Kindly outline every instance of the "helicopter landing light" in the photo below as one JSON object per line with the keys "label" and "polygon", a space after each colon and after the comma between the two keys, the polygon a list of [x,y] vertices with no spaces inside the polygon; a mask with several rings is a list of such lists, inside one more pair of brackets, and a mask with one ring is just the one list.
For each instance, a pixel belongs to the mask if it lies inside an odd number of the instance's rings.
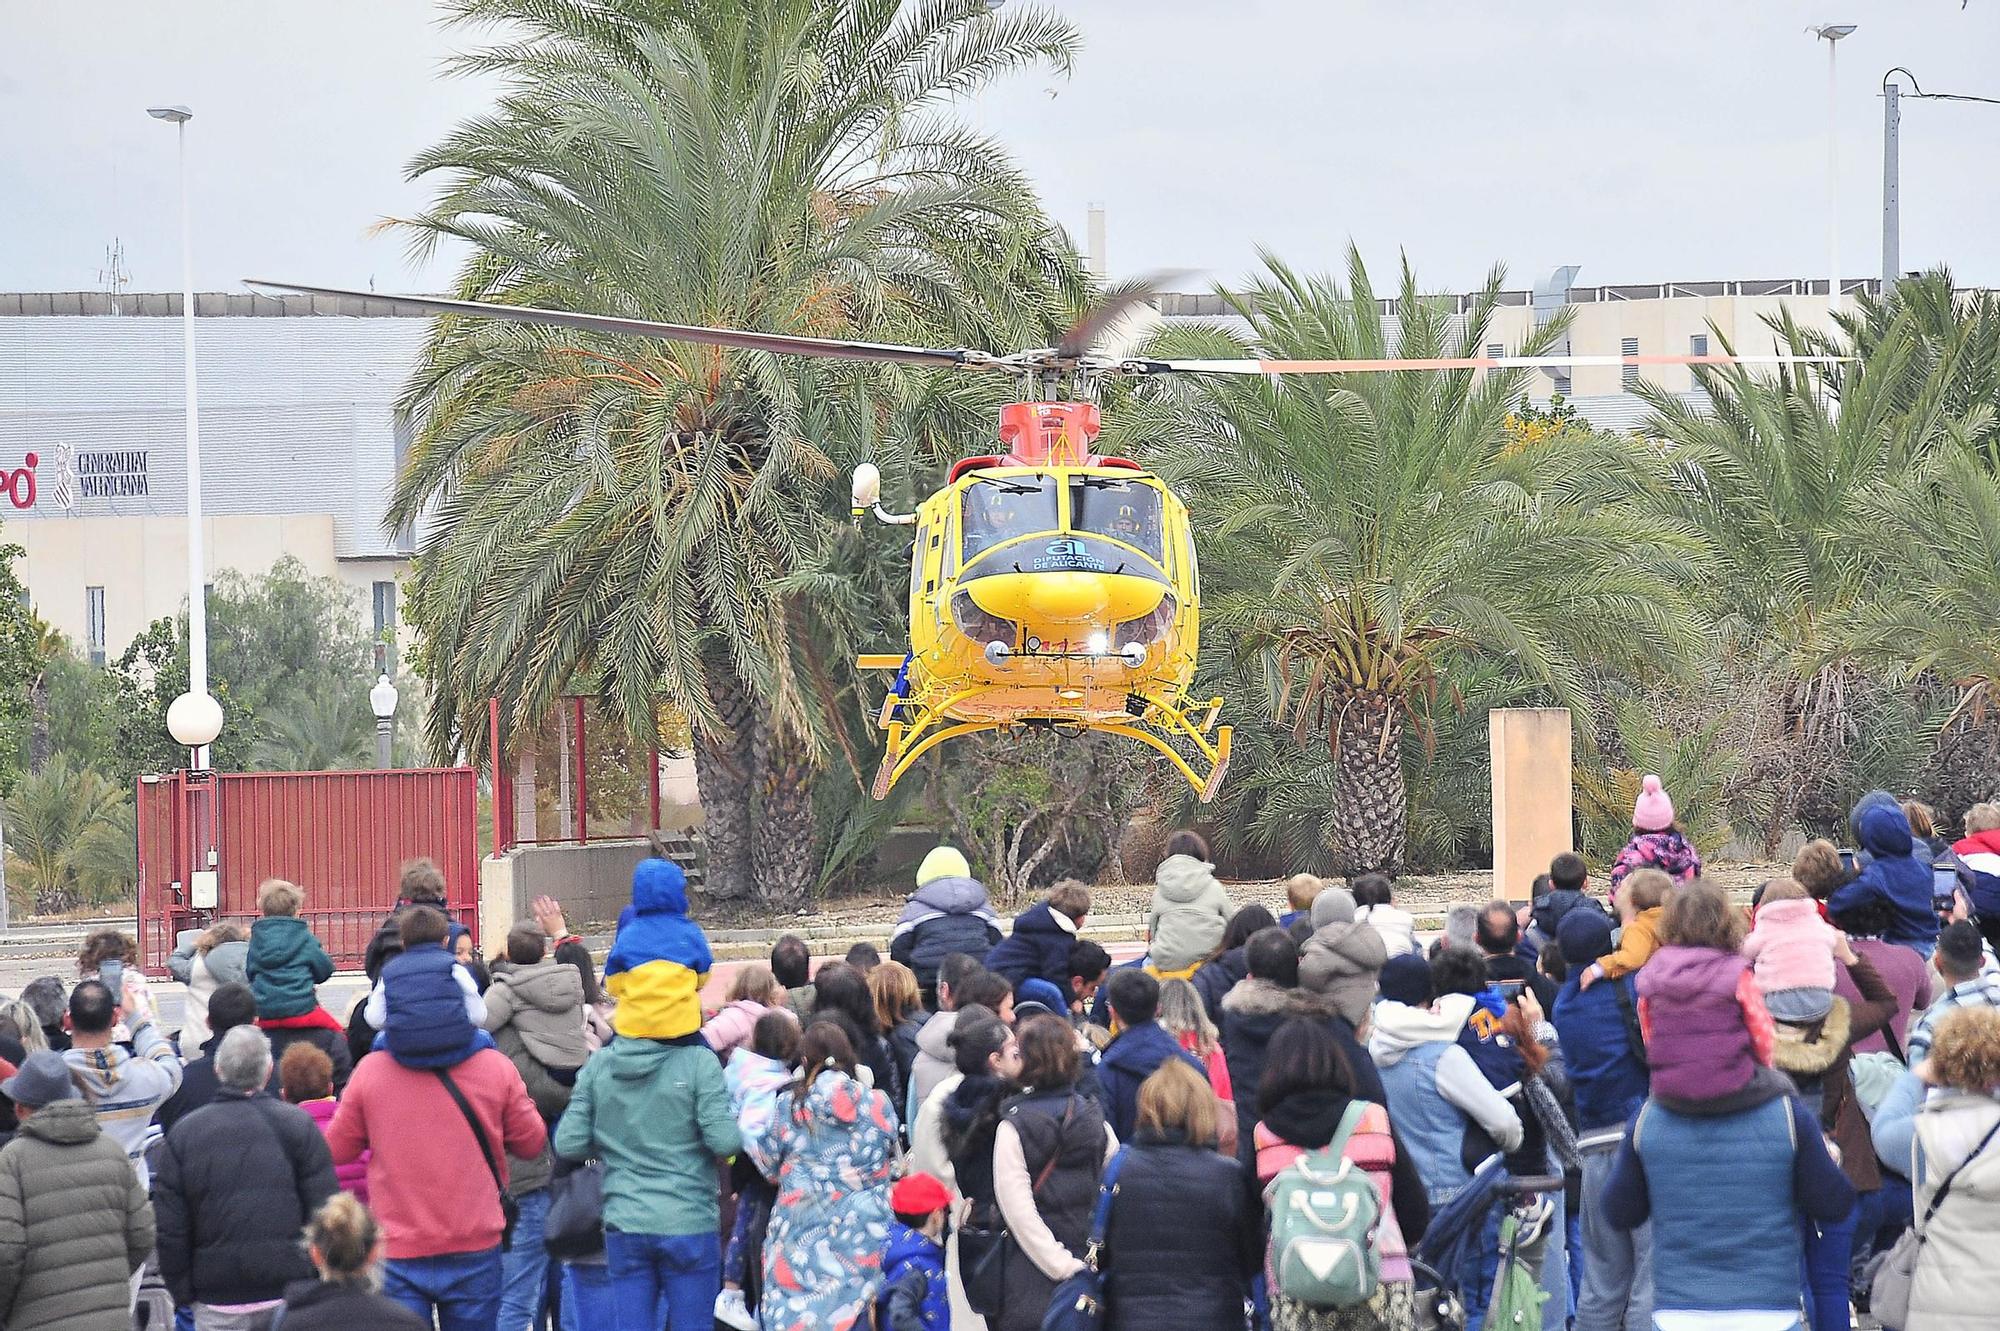
{"label": "helicopter landing light", "polygon": [[1065,701],[1077,701],[1082,699],[1085,695],[1081,689],[1071,688],[1066,688],[1058,691],[1057,697]]}
{"label": "helicopter landing light", "polygon": [[996,640],[988,643],[984,649],[984,656],[988,663],[995,666],[1001,665],[1013,655],[1013,650],[1006,642]]}
{"label": "helicopter landing light", "polygon": [[1109,649],[1109,639],[1107,634],[1101,629],[1090,634],[1086,641],[1086,649],[1089,654],[1095,656],[1103,656],[1107,654]]}

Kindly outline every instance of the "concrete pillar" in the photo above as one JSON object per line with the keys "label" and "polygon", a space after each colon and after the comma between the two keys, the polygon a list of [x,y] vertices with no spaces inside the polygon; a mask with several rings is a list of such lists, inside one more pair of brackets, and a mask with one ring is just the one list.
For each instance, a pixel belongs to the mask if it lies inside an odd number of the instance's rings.
{"label": "concrete pillar", "polygon": [[1493,866],[1496,897],[1519,901],[1528,898],[1534,877],[1548,870],[1552,857],[1572,849],[1571,717],[1564,708],[1495,709],[1488,714],[1493,812]]}
{"label": "concrete pillar", "polygon": [[513,784],[514,802],[513,816],[515,825],[514,842],[518,844],[539,841],[537,810],[537,768],[536,755],[532,744],[525,744],[517,760],[517,770]]}
{"label": "concrete pillar", "polygon": [[486,856],[479,862],[478,943],[484,955],[491,955],[504,945],[506,935],[516,921],[516,860],[511,856]]}

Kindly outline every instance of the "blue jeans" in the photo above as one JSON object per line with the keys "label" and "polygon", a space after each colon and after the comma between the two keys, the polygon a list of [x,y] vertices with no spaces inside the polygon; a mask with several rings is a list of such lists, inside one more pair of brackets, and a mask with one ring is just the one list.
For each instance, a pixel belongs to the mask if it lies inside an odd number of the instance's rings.
{"label": "blue jeans", "polygon": [[503,1250],[501,1270],[502,1283],[498,1316],[499,1331],[524,1331],[533,1326],[546,1299],[547,1285],[552,1263],[542,1243],[550,1196],[548,1188],[539,1188],[518,1196],[519,1214],[511,1245]]}
{"label": "blue jeans", "polygon": [[1805,1232],[1805,1280],[1811,1331],[1850,1331],[1851,1257],[1858,1206],[1838,1222],[1815,1225],[1808,1220]]}
{"label": "blue jeans", "polygon": [[566,1263],[562,1263],[563,1296],[561,1302],[561,1331],[604,1331],[615,1326],[615,1310],[607,1264],[603,1263]]}
{"label": "blue jeans", "polygon": [[618,1331],[710,1331],[721,1282],[719,1235],[712,1233],[672,1236],[632,1233],[606,1229],[606,1255]]}
{"label": "blue jeans", "polygon": [[1493,1297],[1500,1258],[1500,1230],[1505,1204],[1497,1199],[1474,1234],[1468,1234],[1467,1239],[1476,1255],[1461,1275],[1460,1295],[1464,1305],[1464,1331],[1481,1331]]}
{"label": "blue jeans", "polygon": [[1857,1226],[1853,1246],[1853,1261],[1857,1266],[1873,1253],[1886,1252],[1914,1221],[1912,1189],[1908,1180],[1884,1170],[1880,1189],[1860,1194],[1857,1211]]}
{"label": "blue jeans", "polygon": [[435,1309],[439,1331],[495,1331],[500,1303],[502,1267],[501,1249],[497,1246],[480,1252],[407,1259],[393,1259],[383,1262],[383,1293],[429,1322]]}

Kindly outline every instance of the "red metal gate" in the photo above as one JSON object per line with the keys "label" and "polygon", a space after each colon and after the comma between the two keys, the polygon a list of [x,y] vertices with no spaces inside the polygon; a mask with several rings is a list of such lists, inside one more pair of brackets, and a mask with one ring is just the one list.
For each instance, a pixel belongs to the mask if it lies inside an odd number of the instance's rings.
{"label": "red metal gate", "polygon": [[[303,773],[178,773],[140,779],[137,790],[139,952],[147,973],[162,974],[178,930],[232,920],[247,923],[258,916],[256,897],[261,882],[276,877],[296,882],[307,894],[302,914],[339,968],[359,967],[369,939],[396,899],[400,866],[408,859],[428,855],[446,876],[449,914],[477,932],[476,774],[469,768]],[[206,866],[216,873],[214,907],[194,905],[195,875]]]}

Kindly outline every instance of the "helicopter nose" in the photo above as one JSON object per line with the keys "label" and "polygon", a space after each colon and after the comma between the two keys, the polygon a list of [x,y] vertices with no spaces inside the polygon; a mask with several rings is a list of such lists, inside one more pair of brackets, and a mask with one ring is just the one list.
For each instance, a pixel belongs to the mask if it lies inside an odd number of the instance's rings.
{"label": "helicopter nose", "polygon": [[1064,621],[1094,618],[1105,608],[1110,597],[1106,577],[1102,574],[1079,572],[1041,573],[1031,581],[1027,590],[1027,609],[1036,619]]}

